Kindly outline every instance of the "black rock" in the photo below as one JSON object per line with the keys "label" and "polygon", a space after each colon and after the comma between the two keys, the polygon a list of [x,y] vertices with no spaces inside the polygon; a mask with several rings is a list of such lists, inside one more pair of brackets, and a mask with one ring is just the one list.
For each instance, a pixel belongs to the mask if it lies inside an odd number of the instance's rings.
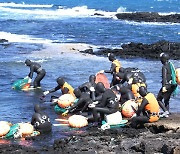
{"label": "black rock", "polygon": [[163,53],[168,53],[171,59],[180,59],[180,43],[166,41],[164,40],[151,44],[136,43],[132,42],[128,44],[124,44],[120,47],[122,47],[122,49],[117,49],[101,48],[97,51],[95,52],[88,50],[82,51],[80,52],[91,54],[107,56],[108,53],[114,53],[115,56],[118,56],[122,58],[138,58],[155,59],[159,59],[159,57],[160,53],[165,52]]}
{"label": "black rock", "polygon": [[116,17],[119,19],[123,20],[127,20],[139,22],[145,21],[143,22],[167,22],[176,23],[180,23],[180,14],[176,14],[164,15],[159,15],[158,13],[154,12],[138,12],[134,13],[120,13],[116,14]]}

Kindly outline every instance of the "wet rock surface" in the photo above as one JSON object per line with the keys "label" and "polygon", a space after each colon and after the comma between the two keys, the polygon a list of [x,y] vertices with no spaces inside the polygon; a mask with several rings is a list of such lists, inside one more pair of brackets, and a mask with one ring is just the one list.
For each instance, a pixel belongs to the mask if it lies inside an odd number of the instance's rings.
{"label": "wet rock surface", "polygon": [[139,22],[166,22],[176,23],[180,23],[180,14],[175,14],[165,15],[161,15],[155,12],[138,12],[134,13],[120,13],[116,14],[116,17],[119,19],[123,20],[127,20]]}
{"label": "wet rock surface", "polygon": [[[106,153],[113,154],[117,153],[124,154],[150,154],[154,153],[173,154],[180,154],[180,124],[179,117],[180,119],[180,114],[171,114],[169,118],[162,119],[155,123],[146,124],[144,128],[134,129],[128,126],[121,128],[115,128],[108,130],[103,131],[99,127],[93,126],[89,126],[86,132],[79,134],[73,135],[69,137],[61,139],[55,140],[53,146],[38,148],[38,149],[30,147],[25,147],[18,145],[13,144],[9,145],[0,145],[0,152],[3,153],[60,153],[65,154],[69,153],[86,154],[93,154],[97,153],[100,154]],[[32,140],[36,140],[36,138],[32,138]]]}
{"label": "wet rock surface", "polygon": [[136,43],[132,42],[128,44],[124,44],[120,47],[122,47],[122,49],[116,49],[100,48],[95,52],[91,49],[81,51],[82,53],[86,53],[90,54],[107,56],[108,53],[115,53],[113,54],[122,58],[138,58],[155,59],[159,59],[159,55],[163,52],[168,53],[172,60],[173,59],[180,59],[180,43],[178,42],[171,42],[163,40],[152,44],[150,44]]}

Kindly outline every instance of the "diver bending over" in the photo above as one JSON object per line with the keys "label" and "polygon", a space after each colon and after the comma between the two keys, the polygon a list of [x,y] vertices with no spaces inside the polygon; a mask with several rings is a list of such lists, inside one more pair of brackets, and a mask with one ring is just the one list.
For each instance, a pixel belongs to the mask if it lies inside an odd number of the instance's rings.
{"label": "diver bending over", "polygon": [[41,81],[44,77],[46,73],[44,69],[42,69],[41,65],[35,62],[32,62],[28,59],[26,59],[25,63],[29,68],[30,66],[30,72],[28,76],[30,80],[31,81],[33,77],[33,74],[34,72],[38,74],[37,75],[36,78],[35,78],[33,83],[33,87],[36,88],[41,86],[40,83]]}

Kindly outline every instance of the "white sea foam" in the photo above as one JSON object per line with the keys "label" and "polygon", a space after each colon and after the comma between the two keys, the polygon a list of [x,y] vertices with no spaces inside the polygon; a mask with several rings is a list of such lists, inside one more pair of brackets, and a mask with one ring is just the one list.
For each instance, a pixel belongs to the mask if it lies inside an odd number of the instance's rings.
{"label": "white sea foam", "polygon": [[180,14],[180,12],[162,12],[158,13],[158,14],[163,16],[176,14]]}
{"label": "white sea foam", "polygon": [[53,6],[54,5],[39,5],[27,4],[23,3],[21,4],[17,4],[12,2],[10,3],[0,3],[0,6],[5,7],[15,7],[28,8],[26,7],[31,8],[33,7],[34,8],[49,8]]}
{"label": "white sea foam", "polygon": [[51,43],[52,41],[47,39],[37,38],[32,37],[28,35],[22,35],[14,34],[6,32],[2,32],[1,30],[0,35],[1,39],[5,39],[9,41],[10,42],[15,42],[30,43]]}
{"label": "white sea foam", "polygon": [[[90,44],[80,43],[54,43],[54,41],[46,39],[32,37],[28,35],[21,35],[4,32],[1,31],[0,33],[1,39],[5,39],[9,42],[28,43],[32,43],[41,44],[43,45],[43,49],[39,51],[33,51],[30,56],[35,58],[52,58],[60,56],[65,53],[72,53],[69,55],[72,56],[71,54],[74,53],[76,54],[80,52],[78,51],[84,51],[90,49],[92,49],[94,53],[95,52],[99,50],[99,48],[110,48],[112,49],[121,48],[120,44],[119,46],[98,46]],[[90,57],[94,55],[84,54],[80,53],[80,55],[85,55],[85,57]]]}
{"label": "white sea foam", "polygon": [[[9,13],[8,14],[9,19],[12,15],[13,18],[15,14],[18,18],[24,17],[23,18],[29,17],[29,15],[33,16],[30,18],[39,19],[54,19],[61,18],[66,17],[64,18],[81,17],[97,17],[110,18],[114,16],[118,12],[109,12],[101,10],[90,9],[89,10],[87,6],[79,6],[71,8],[68,8],[58,7],[58,9],[48,9],[50,10],[44,9],[44,6],[42,6],[34,5],[35,9],[25,9],[11,7],[5,7],[2,5],[0,5],[0,10],[3,14],[3,12]],[[23,7],[28,7],[28,5],[23,5],[21,4]],[[33,5],[29,5],[29,6],[33,7]],[[1,2],[0,4],[2,4]]]}
{"label": "white sea foam", "polygon": [[120,7],[117,9],[117,13],[121,13],[126,12],[126,8],[122,7]]}
{"label": "white sea foam", "polygon": [[67,43],[55,44],[49,43],[51,44],[44,44],[44,48],[42,50],[34,51],[30,54],[27,56],[30,57],[33,59],[40,59],[44,60],[51,59],[59,59],[63,57],[63,58],[65,57],[69,59],[70,58],[82,60],[83,59],[87,59],[85,60],[92,59],[98,61],[107,61],[107,58],[105,57],[98,57],[94,55],[88,54],[84,54],[79,52],[79,51],[83,51],[87,49],[91,49],[94,50],[99,47],[98,46],[90,45],[91,44],[77,43]]}
{"label": "white sea foam", "polygon": [[[0,10],[3,14],[4,12],[9,15],[5,17],[10,18],[14,18],[16,17],[18,19],[23,18],[24,20],[27,16],[28,19],[30,15],[32,19],[49,19],[70,18],[74,18],[81,17],[79,18],[88,17],[111,18],[115,18],[116,20],[116,16],[114,16],[118,13],[134,13],[132,12],[127,12],[125,7],[119,7],[116,12],[110,12],[102,10],[90,9],[86,6],[78,6],[70,8],[67,8],[62,6],[58,6],[57,9],[53,8],[53,5],[39,5],[27,4],[21,3],[23,4],[9,3],[0,3]],[[170,12],[166,13],[158,13],[162,15],[179,14],[179,12]],[[35,8],[33,9],[27,9],[29,8]],[[51,8],[47,10],[46,8]]]}
{"label": "white sea foam", "polygon": [[176,23],[166,22],[138,22],[126,20],[120,20],[120,22],[124,22],[125,24],[136,25],[140,25],[145,26],[143,25],[152,26],[162,26],[173,25],[171,26],[176,25],[180,25],[180,23]]}

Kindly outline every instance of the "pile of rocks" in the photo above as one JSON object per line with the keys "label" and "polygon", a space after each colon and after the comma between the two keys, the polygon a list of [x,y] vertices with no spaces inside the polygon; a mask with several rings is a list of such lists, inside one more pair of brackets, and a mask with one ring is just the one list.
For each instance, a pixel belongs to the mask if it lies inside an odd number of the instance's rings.
{"label": "pile of rocks", "polygon": [[162,40],[162,41],[157,42],[152,44],[134,43],[132,42],[128,44],[124,44],[122,45],[122,49],[116,49],[100,48],[95,52],[91,49],[85,50],[80,52],[97,55],[102,55],[106,56],[109,53],[113,53],[117,56],[119,56],[122,58],[133,58],[137,57],[149,59],[159,59],[159,55],[163,52],[168,53],[171,59],[180,59],[180,43],[176,42],[170,42]]}

